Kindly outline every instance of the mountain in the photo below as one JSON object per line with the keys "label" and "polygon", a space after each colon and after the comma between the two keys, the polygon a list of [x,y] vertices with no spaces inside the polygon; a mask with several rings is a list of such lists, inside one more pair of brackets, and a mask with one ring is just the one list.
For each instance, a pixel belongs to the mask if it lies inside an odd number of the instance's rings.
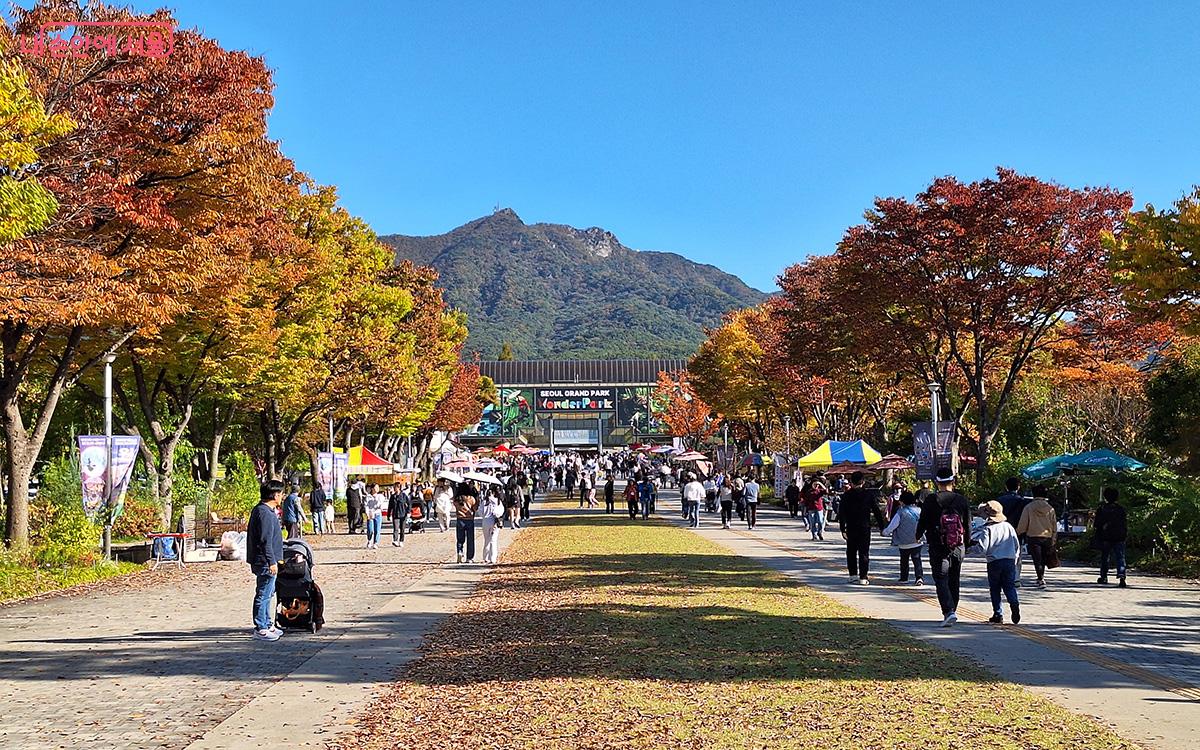
{"label": "mountain", "polygon": [[558,224],[525,224],[512,209],[503,209],[441,235],[424,237],[392,235],[379,238],[396,251],[396,257],[436,268],[449,302],[467,313],[470,332],[466,353],[479,352],[483,359],[496,359],[504,342],[509,342],[517,359],[664,358],[691,356],[703,337],[702,326],[715,326],[726,311],[760,303],[768,296],[711,265],[698,264],[676,254],[634,250],[622,245],[612,233],[596,227],[582,230]]}

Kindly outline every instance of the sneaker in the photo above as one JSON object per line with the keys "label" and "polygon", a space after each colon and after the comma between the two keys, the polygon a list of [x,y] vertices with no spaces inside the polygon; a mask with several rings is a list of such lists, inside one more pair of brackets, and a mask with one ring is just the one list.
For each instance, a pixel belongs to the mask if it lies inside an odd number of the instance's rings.
{"label": "sneaker", "polygon": [[1021,617],[1019,605],[1014,604],[1010,606],[1011,612],[1011,617],[1013,625],[1019,624],[1021,620]]}
{"label": "sneaker", "polygon": [[908,579],[906,578],[899,578],[897,583],[908,583]]}
{"label": "sneaker", "polygon": [[273,632],[280,636],[284,635],[284,630],[278,627],[277,625],[273,624],[270,629]]}
{"label": "sneaker", "polygon": [[915,587],[916,586],[923,586],[926,584],[925,583],[922,578],[917,578],[914,582]]}
{"label": "sneaker", "polygon": [[944,619],[941,624],[941,627],[950,627],[956,623],[958,619],[955,612],[950,612]]}
{"label": "sneaker", "polygon": [[462,563],[464,562],[464,558],[463,554],[459,553],[461,554],[457,554],[457,557],[456,562],[458,563]]}
{"label": "sneaker", "polygon": [[393,541],[391,545],[395,547],[399,547],[403,544],[402,543],[397,541]]}
{"label": "sneaker", "polygon": [[861,578],[858,580],[858,584],[864,586],[869,585],[869,579],[865,578]]}
{"label": "sneaker", "polygon": [[1036,583],[1038,589],[1044,589],[1046,588],[1046,584],[1044,580],[1042,579],[1038,579]]}
{"label": "sneaker", "polygon": [[1102,576],[1097,579],[1097,584],[1108,584],[1108,578],[1104,576]]}
{"label": "sneaker", "polygon": [[1127,588],[1126,578],[1122,575],[1119,579],[1118,587],[1121,588]]}
{"label": "sneaker", "polygon": [[994,614],[988,621],[989,623],[998,624],[1003,624],[1003,616],[1000,614]]}
{"label": "sneaker", "polygon": [[256,630],[253,637],[257,640],[273,642],[279,640],[280,634],[270,629],[265,630]]}

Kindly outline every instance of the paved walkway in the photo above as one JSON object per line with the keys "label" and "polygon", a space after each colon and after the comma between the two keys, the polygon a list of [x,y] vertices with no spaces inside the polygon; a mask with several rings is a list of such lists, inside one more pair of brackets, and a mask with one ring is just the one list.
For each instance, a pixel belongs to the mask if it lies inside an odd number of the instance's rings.
{"label": "paved walkway", "polygon": [[[315,576],[326,595],[326,626],[318,636],[290,632],[273,645],[250,638],[250,610],[254,582],[245,563],[193,564],[169,580],[146,587],[117,585],[80,597],[59,597],[0,609],[0,748],[136,748],[320,746],[340,733],[342,723],[410,658],[424,633],[472,591],[485,566],[454,565],[454,532],[439,533],[435,528],[427,533],[409,535],[404,549],[392,548],[388,531],[379,550],[365,550],[363,536],[308,537],[315,547]],[[505,545],[514,532],[504,531],[500,537]]]}
{"label": "paved walkway", "polygon": [[[925,587],[898,584],[898,552],[881,536],[872,542],[872,586],[848,585],[844,547],[836,524],[827,530],[825,543],[817,541],[782,509],[763,506],[755,531],[748,531],[744,523],[722,531],[718,516],[704,514],[699,533],[829,594],[868,615],[884,619],[917,636],[973,658],[1005,678],[1044,693],[1066,707],[1094,716],[1114,727],[1120,734],[1150,747],[1177,750],[1197,748],[1200,735],[1200,632],[1194,621],[1200,613],[1200,586],[1174,579],[1130,576],[1130,589],[1097,586],[1095,570],[1071,565],[1047,573],[1048,589],[1021,588],[1023,625],[998,627],[984,622],[992,614],[983,561],[970,558],[964,567],[959,626],[947,630],[936,626],[941,617],[930,575]],[[679,524],[677,494],[668,490],[663,515]],[[1029,563],[1025,581],[1033,580]]]}

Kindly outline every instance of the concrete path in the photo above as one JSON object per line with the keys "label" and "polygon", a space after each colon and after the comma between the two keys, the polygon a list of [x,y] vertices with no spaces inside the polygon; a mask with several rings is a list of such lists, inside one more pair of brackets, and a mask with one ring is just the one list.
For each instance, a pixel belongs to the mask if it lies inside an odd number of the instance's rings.
{"label": "concrete path", "polygon": [[[412,657],[424,634],[470,592],[487,567],[454,564],[454,532],[439,533],[435,527],[427,533],[409,535],[403,549],[393,548],[386,530],[379,550],[365,550],[363,536],[307,537],[315,545],[315,576],[326,595],[326,628],[317,636],[291,632],[274,644],[251,639],[250,613],[254,582],[245,563],[194,564],[166,581],[146,587],[134,580],[78,597],[59,597],[0,609],[0,748],[213,748],[321,746],[344,729],[343,723],[393,677],[396,668]],[[500,538],[505,545],[514,533],[505,529]]]}
{"label": "concrete path", "polygon": [[[926,572],[927,587],[898,584],[898,554],[881,536],[872,544],[872,586],[849,585],[843,544],[836,524],[827,530],[825,543],[817,541],[783,510],[763,506],[754,532],[743,523],[722,531],[718,516],[704,514],[699,534],[829,594],[869,616],[885,620],[907,632],[975,660],[1005,678],[1049,696],[1061,705],[1111,725],[1119,734],[1153,749],[1182,750],[1200,747],[1200,632],[1192,623],[1200,610],[1200,586],[1170,579],[1130,577],[1131,589],[1097,587],[1095,570],[1065,566],[1048,574],[1049,589],[1021,588],[1023,625],[988,625],[991,608],[982,561],[970,560],[964,568],[959,626],[945,629],[936,626],[942,620],[931,578]],[[681,525],[676,493],[668,491],[663,516]],[[1030,563],[1025,581],[1032,580]]]}

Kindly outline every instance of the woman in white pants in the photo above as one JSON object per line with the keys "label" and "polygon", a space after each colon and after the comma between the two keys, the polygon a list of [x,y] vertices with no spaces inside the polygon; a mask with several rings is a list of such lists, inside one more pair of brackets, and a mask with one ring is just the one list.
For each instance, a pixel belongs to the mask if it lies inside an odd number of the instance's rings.
{"label": "woman in white pants", "polygon": [[439,480],[435,492],[434,505],[439,527],[441,532],[445,532],[450,526],[451,515],[452,511],[452,499],[453,493],[451,488],[445,480]]}
{"label": "woman in white pants", "polygon": [[495,564],[498,558],[499,532],[504,514],[504,507],[497,488],[492,487],[486,491],[478,511],[482,521],[483,551],[483,563],[488,564]]}

